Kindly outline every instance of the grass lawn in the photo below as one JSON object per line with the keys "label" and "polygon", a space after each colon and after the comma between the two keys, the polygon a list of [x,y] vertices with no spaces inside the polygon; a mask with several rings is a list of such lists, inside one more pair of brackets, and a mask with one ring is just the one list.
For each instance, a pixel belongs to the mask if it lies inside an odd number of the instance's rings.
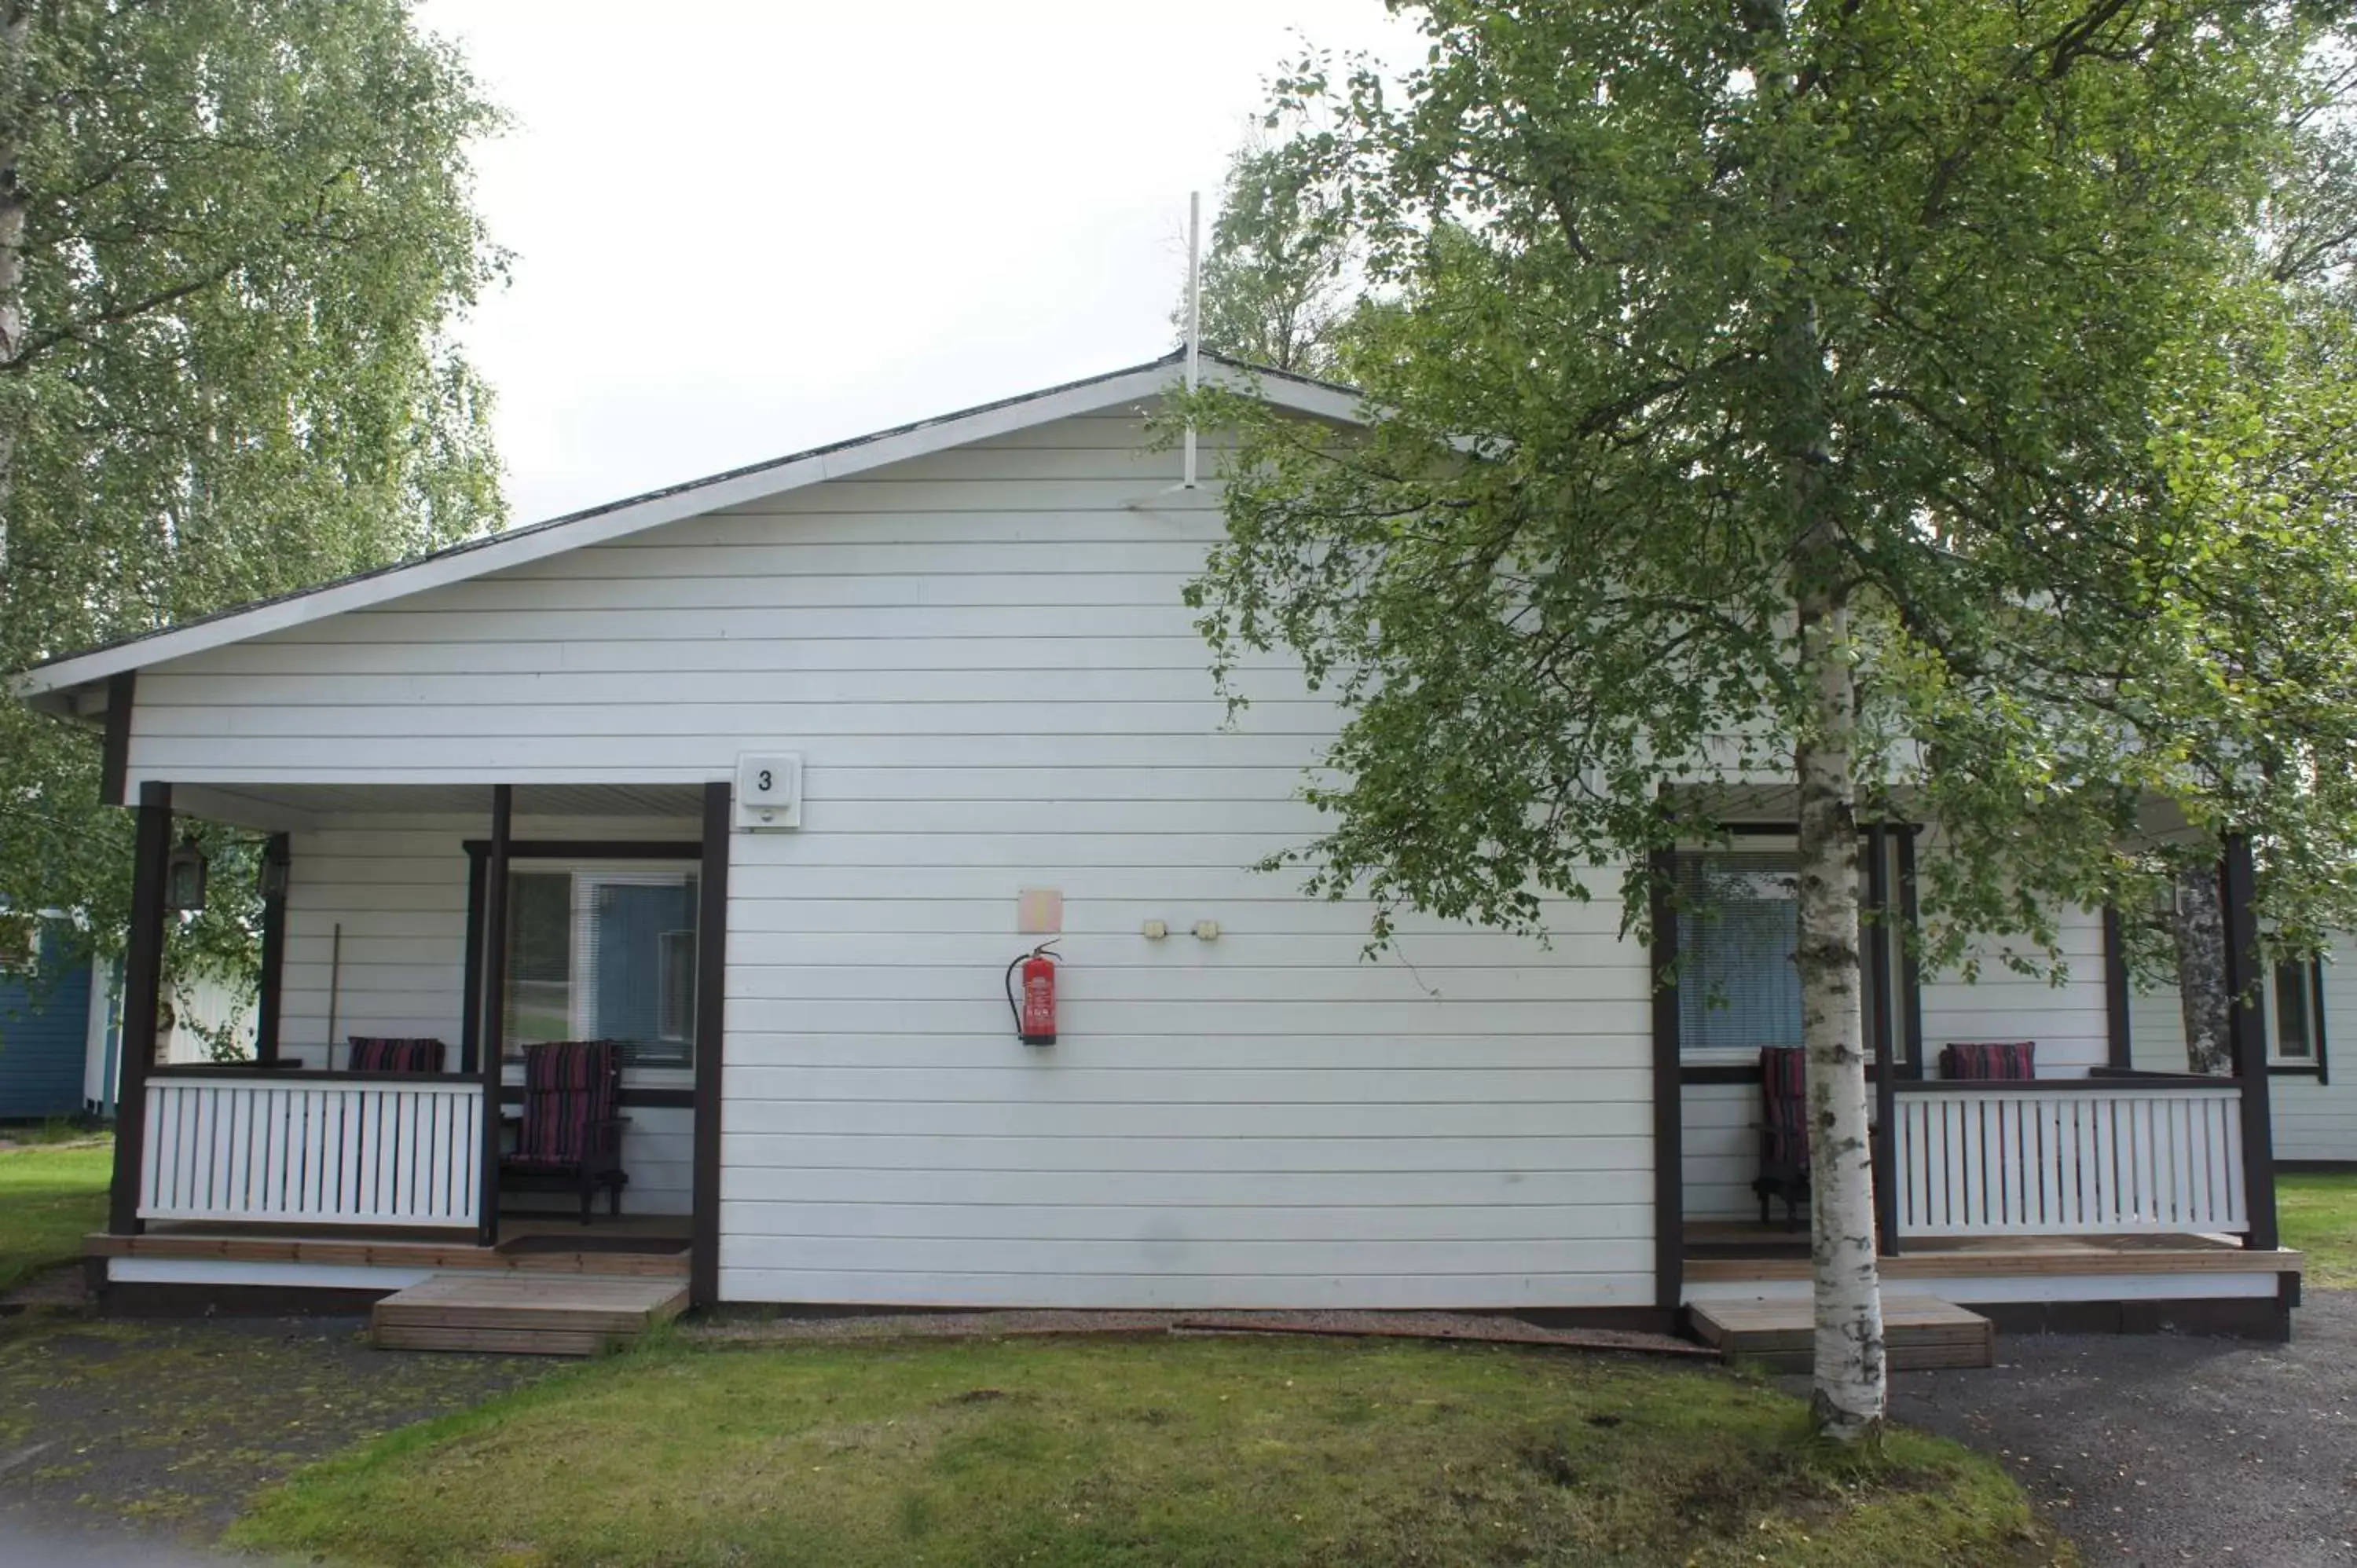
{"label": "grass lawn", "polygon": [[2357,1288],[2357,1173],[2277,1175],[2277,1206],[2282,1244],[2307,1252],[2305,1284],[2319,1288]]}
{"label": "grass lawn", "polygon": [[100,1138],[0,1150],[0,1292],[11,1289],[34,1273],[80,1257],[82,1236],[103,1226],[113,1160],[112,1138]]}
{"label": "grass lawn", "polygon": [[1993,1461],[1936,1439],[1898,1433],[1877,1466],[1822,1452],[1804,1441],[1801,1403],[1764,1385],[1717,1371],[1486,1347],[1242,1339],[1075,1339],[822,1345],[749,1350],[662,1344],[564,1373],[472,1411],[405,1430],[309,1470],[268,1494],[230,1533],[231,1543],[349,1564],[934,1564],[1144,1565],[1598,1563],[1889,1565],[2076,1562],[2037,1527],[2019,1491]]}

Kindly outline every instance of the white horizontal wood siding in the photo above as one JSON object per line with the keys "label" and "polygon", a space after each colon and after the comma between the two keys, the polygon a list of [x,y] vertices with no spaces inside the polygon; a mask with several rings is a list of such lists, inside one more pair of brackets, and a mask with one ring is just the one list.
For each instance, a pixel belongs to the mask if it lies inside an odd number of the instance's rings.
{"label": "white horizontal wood siding", "polygon": [[[740,750],[796,749],[806,758],[803,828],[732,839],[720,1293],[730,1299],[929,1305],[1512,1306],[1644,1305],[1652,1296],[1648,976],[1610,899],[1556,908],[1554,947],[1410,921],[1396,959],[1361,962],[1367,909],[1299,899],[1290,881],[1244,868],[1318,828],[1295,792],[1335,722],[1330,706],[1266,660],[1247,670],[1255,704],[1231,728],[1181,591],[1221,528],[1212,497],[1173,495],[1177,456],[1147,453],[1135,419],[1091,417],[845,479],[144,671],[131,774],[184,782],[641,782],[726,778]],[[312,909],[350,908],[365,881],[384,894],[380,944],[349,1024],[452,1026],[436,1010],[457,981],[465,864],[455,847],[317,844],[335,875]],[[1061,1041],[1032,1049],[1015,1041],[1001,985],[1024,886],[1065,893]],[[289,959],[318,963],[317,918],[298,926]]]}
{"label": "white horizontal wood siding", "polygon": [[[2008,943],[1999,939],[1985,939],[1975,945],[1979,963],[1977,978],[1967,983],[1961,970],[1925,977],[1921,989],[1926,1071],[1936,1074],[1939,1051],[1949,1043],[1971,1041],[2033,1041],[2040,1077],[2080,1077],[2108,1060],[2108,1016],[2101,913],[2071,908],[2058,919],[2058,940],[2067,973],[2061,983],[2010,969],[2004,961]],[[2011,947],[2041,966],[2046,960],[2018,939]]]}
{"label": "white horizontal wood siding", "polygon": [[[490,835],[487,814],[341,818],[291,836],[281,1038],[283,1053],[315,1066],[344,1067],[350,1036],[438,1037],[448,1046],[447,1068],[457,1071],[462,1036],[468,862],[463,843]],[[629,1209],[645,1213],[686,1213],[691,1208],[692,1112],[683,1108],[631,1107],[625,1147]],[[697,842],[701,822],[641,817],[597,819],[518,817],[511,832],[521,840],[630,839]],[[683,1070],[632,1072],[631,1086],[687,1088],[693,1080]],[[330,987],[334,990],[333,1050],[329,1051]],[[513,1207],[530,1207],[540,1199],[518,1196]]]}
{"label": "white horizontal wood siding", "polygon": [[[1761,1094],[1757,1084],[1696,1084],[1684,1085],[1682,1093],[1683,1159],[1684,1213],[1688,1219],[1710,1221],[1757,1219],[1760,1207],[1750,1185],[1760,1172]],[[1773,1206],[1772,1216],[1781,1220],[1781,1203]]]}

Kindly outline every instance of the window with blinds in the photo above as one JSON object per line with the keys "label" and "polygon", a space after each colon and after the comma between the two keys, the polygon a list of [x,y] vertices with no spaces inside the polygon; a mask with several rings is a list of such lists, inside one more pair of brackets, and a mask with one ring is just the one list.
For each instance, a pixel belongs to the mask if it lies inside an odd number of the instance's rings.
{"label": "window with blinds", "polygon": [[1677,983],[1681,1050],[1683,1054],[1751,1052],[1770,1046],[1798,1046],[1801,1042],[1801,991],[1792,956],[1797,943],[1796,854],[1787,852],[1703,852],[1680,856]]}
{"label": "window with blinds", "polygon": [[505,1016],[507,1043],[514,1055],[530,1040],[609,1039],[620,1044],[625,1066],[691,1066],[695,1019],[697,873],[688,868],[534,867],[511,872]]}

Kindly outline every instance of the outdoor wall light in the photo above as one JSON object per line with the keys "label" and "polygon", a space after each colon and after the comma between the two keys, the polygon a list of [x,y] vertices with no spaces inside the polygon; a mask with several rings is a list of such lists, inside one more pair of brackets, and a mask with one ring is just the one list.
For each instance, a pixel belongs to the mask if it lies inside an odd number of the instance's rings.
{"label": "outdoor wall light", "polygon": [[168,855],[165,883],[165,903],[168,908],[182,912],[198,912],[205,908],[207,858],[194,838],[185,838]]}
{"label": "outdoor wall light", "polygon": [[286,858],[265,849],[260,863],[257,877],[257,893],[264,901],[273,903],[285,899],[289,886],[289,864]]}

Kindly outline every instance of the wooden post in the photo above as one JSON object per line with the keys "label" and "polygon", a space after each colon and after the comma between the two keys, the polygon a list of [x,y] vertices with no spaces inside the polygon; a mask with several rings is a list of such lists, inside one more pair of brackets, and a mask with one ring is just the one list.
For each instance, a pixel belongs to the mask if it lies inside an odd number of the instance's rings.
{"label": "wooden post", "polygon": [[1682,1304],[1684,1234],[1683,1189],[1683,1119],[1678,992],[1673,980],[1678,957],[1677,915],[1672,891],[1676,864],[1674,853],[1657,850],[1650,859],[1653,886],[1650,908],[1653,1097],[1653,1193],[1655,1215],[1655,1260],[1656,1309],[1674,1315]]}
{"label": "wooden post", "polygon": [[164,951],[168,917],[165,901],[173,820],[171,786],[166,782],[142,783],[136,820],[133,900],[125,958],[116,1101],[116,1135],[109,1220],[111,1233],[135,1235],[142,1229],[137,1214],[146,1126],[145,1085],[157,1044]]}
{"label": "wooden post", "polygon": [[2267,1044],[2263,1006],[2264,964],[2260,955],[2255,902],[2255,863],[2248,836],[2232,832],[2224,837],[2222,865],[2222,897],[2226,932],[2226,976],[2230,1004],[2229,1035],[2240,1094],[2245,1200],[2250,1222],[2244,1242],[2248,1249],[2272,1251],[2279,1246],[2272,1145]]}
{"label": "wooden post", "polygon": [[[274,1067],[280,1059],[286,894],[283,892],[264,898],[262,918],[259,987],[256,1015],[255,1053],[259,1064]],[[286,867],[291,865],[291,834],[274,834],[264,846],[264,860],[273,866]]]}
{"label": "wooden post", "polygon": [[1890,833],[1887,825],[1878,822],[1867,828],[1868,904],[1872,913],[1869,955],[1876,1009],[1870,1023],[1877,1073],[1875,1090],[1878,1130],[1871,1144],[1874,1206],[1880,1253],[1897,1257],[1900,1251],[1897,1196],[1897,1142],[1899,1134],[1896,1092],[1895,1012],[1889,943],[1896,928],[1889,856]]}
{"label": "wooden post", "polygon": [[464,1004],[461,1026],[460,1073],[479,1074],[483,998],[486,910],[486,855],[468,846],[469,871],[462,987]]}
{"label": "wooden post", "polygon": [[477,1032],[482,1088],[479,1242],[487,1248],[498,1242],[499,1180],[509,902],[509,861],[512,822],[512,786],[493,785],[490,841],[485,874],[485,944],[480,1022]]}
{"label": "wooden post", "polygon": [[1925,1041],[1922,1013],[1920,956],[1917,942],[1920,927],[1919,890],[1916,857],[1916,825],[1902,824],[1897,837],[1898,876],[1902,931],[1900,1014],[1906,1046],[1904,1069],[1910,1077],[1921,1079],[1925,1074]]}
{"label": "wooden post", "polygon": [[692,1204],[690,1297],[693,1305],[707,1305],[718,1300],[723,1096],[729,863],[733,839],[733,791],[728,781],[710,781],[705,786],[698,910],[694,1124],[692,1132]]}
{"label": "wooden post", "polygon": [[2130,1014],[2130,989],[2122,918],[2116,908],[2106,907],[2102,912],[2107,1029],[2107,1065],[2113,1069],[2128,1070],[2133,1069]]}

